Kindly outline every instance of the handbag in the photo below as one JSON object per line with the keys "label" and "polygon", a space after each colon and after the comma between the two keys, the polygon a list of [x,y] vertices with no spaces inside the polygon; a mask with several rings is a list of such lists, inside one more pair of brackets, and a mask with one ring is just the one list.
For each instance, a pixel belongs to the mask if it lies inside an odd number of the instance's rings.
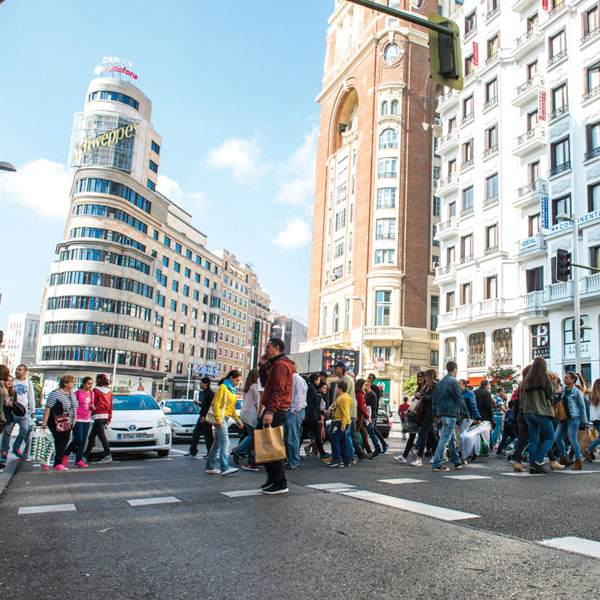
{"label": "handbag", "polygon": [[254,430],[254,444],[255,462],[260,464],[284,460],[286,456],[286,452],[283,435],[283,426],[276,427],[267,427]]}
{"label": "handbag", "polygon": [[560,421],[564,421],[568,419],[562,400],[560,400],[553,405],[554,415],[554,419]]}
{"label": "handbag", "polygon": [[212,403],[205,417],[206,422],[207,422],[212,425],[216,425],[217,421],[215,414],[213,410]]}
{"label": "handbag", "polygon": [[598,433],[593,429],[585,429],[583,430],[578,430],[577,435],[577,439],[578,443],[582,449],[587,449],[590,444],[596,440]]}
{"label": "handbag", "polygon": [[71,419],[69,414],[64,414],[59,416],[54,416],[55,427],[57,432],[65,432],[70,430],[72,426]]}

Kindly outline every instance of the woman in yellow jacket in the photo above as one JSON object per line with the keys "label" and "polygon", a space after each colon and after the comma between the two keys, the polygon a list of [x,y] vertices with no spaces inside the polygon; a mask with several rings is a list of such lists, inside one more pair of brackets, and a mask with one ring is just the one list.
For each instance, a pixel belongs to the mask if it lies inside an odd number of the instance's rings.
{"label": "woman in yellow jacket", "polygon": [[[243,425],[236,411],[236,389],[241,380],[241,372],[232,369],[227,375],[215,393],[211,406],[207,415],[207,421],[212,422],[215,428],[215,439],[207,458],[206,469],[206,474],[220,474],[224,476],[237,472],[238,468],[229,467],[228,457],[229,447],[228,424],[229,418],[233,418],[241,429]],[[216,468],[217,455],[219,459],[220,468]]]}

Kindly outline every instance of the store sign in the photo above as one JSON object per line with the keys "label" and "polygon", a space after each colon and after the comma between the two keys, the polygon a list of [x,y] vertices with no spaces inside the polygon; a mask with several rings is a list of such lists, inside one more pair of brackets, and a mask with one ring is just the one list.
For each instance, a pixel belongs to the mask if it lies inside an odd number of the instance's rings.
{"label": "store sign", "polygon": [[207,376],[211,376],[215,377],[218,376],[219,368],[206,365],[199,366],[196,370],[197,375],[198,375],[202,377]]}
{"label": "store sign", "polygon": [[531,326],[532,344],[532,358],[541,357],[545,359],[550,359],[550,324],[547,322]]}
{"label": "store sign", "polygon": [[[576,358],[576,347],[575,343],[570,343],[568,344],[564,344],[564,358]],[[580,351],[582,356],[588,356],[590,353],[591,345],[589,341],[582,341],[580,344]]]}
{"label": "store sign", "polygon": [[549,6],[548,0],[542,0],[542,9],[546,11],[548,10]]}
{"label": "store sign", "polygon": [[542,121],[546,121],[547,118],[546,113],[547,106],[546,99],[547,98],[545,89],[538,92],[538,120]]}
{"label": "store sign", "polygon": [[523,250],[531,247],[536,245],[537,240],[537,236],[533,236],[521,241],[520,246],[521,250]]}
{"label": "store sign", "polygon": [[110,131],[91,139],[86,137],[81,143],[75,144],[73,148],[75,153],[75,161],[84,154],[101,146],[110,146],[118,144],[118,142],[124,139],[128,139],[138,135],[138,123],[133,123]]}
{"label": "store sign", "polygon": [[[592,211],[582,216],[578,217],[578,224],[581,225],[600,218],[600,211]],[[551,227],[550,231],[552,232],[561,231],[569,229],[573,226],[572,222],[567,221],[563,221],[558,223]]]}
{"label": "store sign", "polygon": [[549,200],[548,196],[543,196],[540,201],[541,226],[542,229],[550,229],[550,211]]}
{"label": "store sign", "polygon": [[383,357],[376,357],[374,361],[374,365],[376,370],[385,370],[385,358]]}
{"label": "store sign", "polygon": [[132,72],[133,64],[131,61],[118,57],[104,57],[102,60],[102,65],[96,66],[94,71],[96,75],[112,75],[114,74],[125,75],[135,80],[138,80],[138,75]]}
{"label": "store sign", "polygon": [[473,65],[478,67],[479,63],[479,55],[478,44],[477,42],[473,42]]}

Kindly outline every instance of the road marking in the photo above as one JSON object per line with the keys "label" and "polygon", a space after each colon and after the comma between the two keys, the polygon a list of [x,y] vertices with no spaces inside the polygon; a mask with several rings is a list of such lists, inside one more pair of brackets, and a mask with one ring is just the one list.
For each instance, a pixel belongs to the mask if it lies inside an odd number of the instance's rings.
{"label": "road marking", "polygon": [[508,472],[504,472],[500,474],[502,475],[514,477],[539,477],[544,476],[543,474],[539,473]]}
{"label": "road marking", "polygon": [[575,475],[588,474],[600,473],[600,471],[596,470],[588,470],[586,471],[582,470],[578,471],[568,470],[559,470],[556,472],[563,474]]}
{"label": "road marking", "polygon": [[258,496],[263,495],[263,489],[254,489],[252,490],[240,490],[228,492],[221,492],[221,494],[230,498],[242,497],[249,496]]}
{"label": "road marking", "polygon": [[321,491],[335,492],[339,492],[341,490],[347,491],[356,487],[356,486],[348,484],[342,483],[325,483],[321,484],[314,484],[306,486],[306,487],[314,489]]}
{"label": "road marking", "polygon": [[131,507],[137,506],[141,506],[157,504],[176,503],[182,502],[175,497],[172,496],[168,497],[143,498],[135,499],[131,499],[127,500]]}
{"label": "road marking", "polygon": [[472,475],[465,474],[463,475],[455,475],[443,476],[446,478],[461,480],[477,480],[488,479],[492,478],[488,476]]}
{"label": "road marking", "polygon": [[174,458],[170,458],[166,457],[167,458],[151,458],[145,459],[143,460],[147,462],[149,461],[153,462],[164,461],[170,461],[174,460]]}
{"label": "road marking", "polygon": [[479,518],[479,515],[472,514],[436,506],[371,492],[360,490],[353,490],[355,491],[342,492],[342,495],[395,508],[409,512],[423,515],[446,521],[452,521]]}
{"label": "road marking", "polygon": [[178,450],[180,449],[171,448],[170,452],[177,455],[184,456],[188,453],[186,451]]}
{"label": "road marking", "polygon": [[407,484],[418,483],[424,483],[427,481],[418,479],[406,478],[400,478],[396,479],[382,479],[377,481],[381,482],[386,483],[393,485]]}
{"label": "road marking", "polygon": [[53,512],[76,511],[76,508],[74,504],[70,503],[71,504],[63,504],[22,507],[18,508],[18,514],[22,515],[27,514],[32,514]]}
{"label": "road marking", "polygon": [[568,537],[555,538],[539,541],[538,543],[542,545],[583,555],[596,558],[600,558],[600,542],[577,537]]}

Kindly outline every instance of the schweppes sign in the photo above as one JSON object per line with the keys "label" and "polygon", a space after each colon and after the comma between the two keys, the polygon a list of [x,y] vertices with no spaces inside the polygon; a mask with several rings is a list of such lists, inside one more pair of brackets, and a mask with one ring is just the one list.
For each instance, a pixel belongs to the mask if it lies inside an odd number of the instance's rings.
{"label": "schweppes sign", "polygon": [[83,155],[90,151],[98,148],[102,146],[111,146],[115,145],[120,141],[124,139],[128,139],[138,135],[138,123],[133,123],[115,129],[93,138],[86,138],[80,143],[75,144],[73,148],[76,160]]}

